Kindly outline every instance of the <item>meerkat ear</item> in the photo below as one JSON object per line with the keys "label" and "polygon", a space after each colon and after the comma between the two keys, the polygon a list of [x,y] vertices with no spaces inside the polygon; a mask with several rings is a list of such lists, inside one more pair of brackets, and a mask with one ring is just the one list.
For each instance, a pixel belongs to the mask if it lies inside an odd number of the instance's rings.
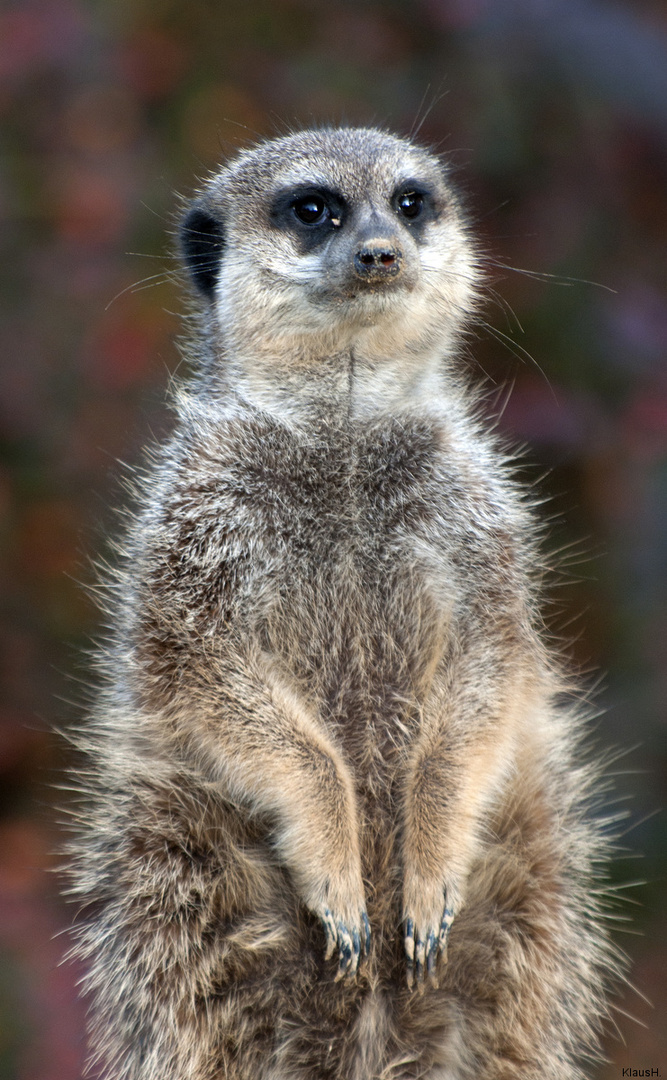
{"label": "meerkat ear", "polygon": [[224,241],[222,220],[215,216],[199,202],[195,202],[187,212],[182,222],[179,236],[181,252],[195,285],[208,299],[212,299],[214,293]]}

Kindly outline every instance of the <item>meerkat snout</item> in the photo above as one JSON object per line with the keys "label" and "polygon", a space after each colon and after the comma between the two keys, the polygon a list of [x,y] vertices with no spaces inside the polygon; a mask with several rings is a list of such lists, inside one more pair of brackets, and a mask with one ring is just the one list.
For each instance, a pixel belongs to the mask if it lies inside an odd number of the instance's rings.
{"label": "meerkat snout", "polygon": [[[371,238],[360,239],[361,245],[354,255],[354,270],[356,275],[363,280],[376,282],[389,278],[395,278],[401,273],[403,261],[403,252],[393,237],[382,238],[376,235]],[[411,223],[421,216],[424,208],[424,196],[416,190],[404,190],[393,198],[393,209],[396,215],[406,223]]]}
{"label": "meerkat snout", "polygon": [[353,261],[355,274],[362,280],[377,282],[387,278],[395,278],[401,271],[403,256],[401,249],[389,241],[375,240],[364,243],[356,252]]}

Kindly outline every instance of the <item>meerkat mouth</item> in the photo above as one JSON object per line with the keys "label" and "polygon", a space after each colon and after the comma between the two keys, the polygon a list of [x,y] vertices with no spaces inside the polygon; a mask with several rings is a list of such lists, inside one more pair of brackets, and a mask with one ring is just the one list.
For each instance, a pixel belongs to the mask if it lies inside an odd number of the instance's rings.
{"label": "meerkat mouth", "polygon": [[352,305],[357,304],[383,310],[389,303],[395,303],[396,297],[414,291],[414,282],[400,276],[378,280],[370,279],[365,280],[356,278],[348,280],[345,284],[336,289],[327,291],[331,299],[348,301]]}

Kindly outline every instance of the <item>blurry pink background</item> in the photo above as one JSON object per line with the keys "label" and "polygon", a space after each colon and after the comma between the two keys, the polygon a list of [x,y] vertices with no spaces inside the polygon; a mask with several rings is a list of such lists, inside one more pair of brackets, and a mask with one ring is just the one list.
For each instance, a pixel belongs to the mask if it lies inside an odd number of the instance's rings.
{"label": "blurry pink background", "polygon": [[523,474],[551,498],[550,549],[564,548],[565,576],[554,592],[549,621],[587,677],[605,711],[595,726],[600,745],[630,748],[618,765],[617,795],[628,808],[624,855],[613,868],[614,882],[650,881],[627,891],[634,934],[618,937],[633,959],[631,981],[616,1018],[623,1041],[610,1035],[601,1080],[620,1076],[622,1067],[667,1069],[667,827],[663,805],[667,770],[667,11],[662,0],[55,0],[6,0],[0,13],[0,790],[0,1080],[77,1080],[83,1067],[83,1008],[76,996],[77,969],[60,963],[71,913],[58,899],[55,867],[67,794],[55,792],[68,757],[64,742],[52,732],[80,718],[87,672],[85,651],[99,618],[76,581],[90,579],[89,557],[107,552],[112,506],[121,501],[117,459],[132,463],[149,435],[167,430],[164,389],[179,361],[174,343],[182,299],[173,278],[172,237],[178,201],[210,167],[251,138],[314,122],[382,123],[434,146],[453,160],[488,253],[499,263],[556,277],[536,278],[497,266],[491,284],[516,317],[491,297],[467,362],[493,386],[490,403],[504,403],[501,429],[529,448]]}

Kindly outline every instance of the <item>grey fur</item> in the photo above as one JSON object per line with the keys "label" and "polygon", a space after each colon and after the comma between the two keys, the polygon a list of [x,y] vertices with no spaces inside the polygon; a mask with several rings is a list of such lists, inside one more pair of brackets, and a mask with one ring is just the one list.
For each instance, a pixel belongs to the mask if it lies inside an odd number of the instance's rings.
{"label": "grey fur", "polygon": [[[561,701],[569,688],[540,630],[538,599],[541,566],[531,508],[476,406],[455,354],[480,292],[480,259],[442,161],[406,141],[373,129],[326,129],[289,135],[245,151],[206,184],[185,222],[182,247],[200,297],[192,352],[199,373],[175,394],[177,425],[141,480],[111,594],[112,633],[100,657],[104,682],[87,732],[89,801],[73,858],[73,890],[83,904],[76,951],[89,963],[92,1053],[113,1080],[581,1080],[596,1047],[615,959],[603,930],[594,868],[607,854],[601,826],[588,811],[598,779],[579,757],[581,718]],[[297,218],[318,216],[319,198],[330,201],[320,224]]]}

